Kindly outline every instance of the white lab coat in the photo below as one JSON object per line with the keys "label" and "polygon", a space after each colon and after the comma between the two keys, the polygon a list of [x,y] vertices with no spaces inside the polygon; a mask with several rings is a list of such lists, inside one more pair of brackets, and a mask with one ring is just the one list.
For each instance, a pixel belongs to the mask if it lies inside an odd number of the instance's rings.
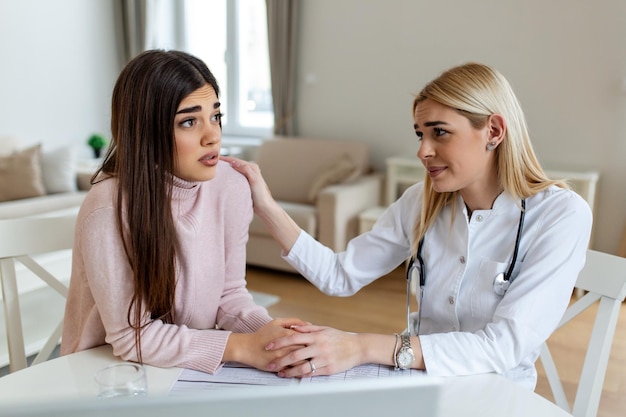
{"label": "white lab coat", "polygon": [[[423,252],[426,274],[420,332],[420,341],[428,374],[438,376],[463,375],[493,372],[499,373],[533,390],[536,383],[535,363],[542,344],[555,329],[569,302],[577,276],[584,264],[592,223],[591,211],[586,201],[574,192],[554,186],[547,190],[527,199],[525,220],[516,264],[512,277],[512,283],[504,296],[495,295],[492,285],[497,273],[506,271],[512,259],[520,214],[520,203],[503,192],[495,201],[492,210],[475,210],[469,222],[465,205],[460,196],[454,204],[456,214],[452,223],[452,207],[445,208],[426,234]],[[331,295],[348,296],[394,269],[410,256],[414,225],[421,210],[423,183],[418,183],[410,188],[384,212],[371,231],[354,238],[343,253],[335,254],[303,231],[285,259],[323,292]]]}

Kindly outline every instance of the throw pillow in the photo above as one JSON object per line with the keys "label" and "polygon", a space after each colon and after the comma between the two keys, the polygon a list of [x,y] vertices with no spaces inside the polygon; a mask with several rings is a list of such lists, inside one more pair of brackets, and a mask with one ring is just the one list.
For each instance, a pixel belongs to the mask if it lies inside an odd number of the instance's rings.
{"label": "throw pillow", "polygon": [[340,183],[348,179],[355,171],[357,167],[353,161],[347,155],[343,154],[323,167],[314,180],[309,190],[308,197],[309,201],[313,203],[322,189],[328,185]]}
{"label": "throw pillow", "polygon": [[65,146],[49,151],[43,151],[41,156],[42,176],[45,189],[48,194],[68,192],[73,192],[77,190],[76,155],[75,147],[69,146]]}
{"label": "throw pillow", "polygon": [[32,147],[16,152],[8,156],[0,157],[0,202],[39,196],[46,194],[42,179],[40,157],[40,144]]}

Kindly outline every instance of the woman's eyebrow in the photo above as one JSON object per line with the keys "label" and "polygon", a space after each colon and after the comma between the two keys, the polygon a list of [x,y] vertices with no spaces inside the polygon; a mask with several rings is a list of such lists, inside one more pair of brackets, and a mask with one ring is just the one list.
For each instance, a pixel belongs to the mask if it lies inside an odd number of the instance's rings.
{"label": "woman's eyebrow", "polygon": [[433,121],[431,122],[427,122],[425,123],[425,127],[430,127],[440,125],[445,125],[449,124],[443,121]]}
{"label": "woman's eyebrow", "polygon": [[[439,125],[447,125],[449,124],[443,121],[433,121],[431,122],[426,122],[424,123],[424,127],[431,127]],[[416,122],[414,125],[414,129],[416,130],[419,129],[419,126]]]}
{"label": "woman's eyebrow", "polygon": [[176,112],[176,114],[189,113],[197,112],[202,110],[202,106],[198,105],[190,107],[181,109]]}
{"label": "woman's eyebrow", "polygon": [[[181,109],[176,112],[176,114],[180,114],[197,112],[202,110],[202,106],[198,105],[190,107]],[[221,103],[218,101],[213,104],[213,108],[216,109],[220,107]]]}

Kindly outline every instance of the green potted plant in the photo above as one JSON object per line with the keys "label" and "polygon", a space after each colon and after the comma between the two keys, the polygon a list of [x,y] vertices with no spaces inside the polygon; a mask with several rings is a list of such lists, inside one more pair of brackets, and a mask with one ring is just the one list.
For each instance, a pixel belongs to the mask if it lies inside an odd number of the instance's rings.
{"label": "green potted plant", "polygon": [[103,135],[98,134],[94,134],[89,137],[87,144],[93,149],[95,158],[100,158],[102,149],[107,145],[108,141]]}

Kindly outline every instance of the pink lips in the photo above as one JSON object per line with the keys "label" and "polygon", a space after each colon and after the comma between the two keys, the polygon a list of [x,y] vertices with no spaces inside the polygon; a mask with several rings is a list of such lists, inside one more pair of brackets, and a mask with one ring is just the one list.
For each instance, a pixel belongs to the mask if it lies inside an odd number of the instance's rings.
{"label": "pink lips", "polygon": [[198,161],[204,165],[207,166],[216,166],[219,160],[219,153],[217,152],[211,152],[202,156]]}
{"label": "pink lips", "polygon": [[430,177],[432,178],[436,177],[443,172],[446,168],[444,167],[430,167],[427,169]]}

